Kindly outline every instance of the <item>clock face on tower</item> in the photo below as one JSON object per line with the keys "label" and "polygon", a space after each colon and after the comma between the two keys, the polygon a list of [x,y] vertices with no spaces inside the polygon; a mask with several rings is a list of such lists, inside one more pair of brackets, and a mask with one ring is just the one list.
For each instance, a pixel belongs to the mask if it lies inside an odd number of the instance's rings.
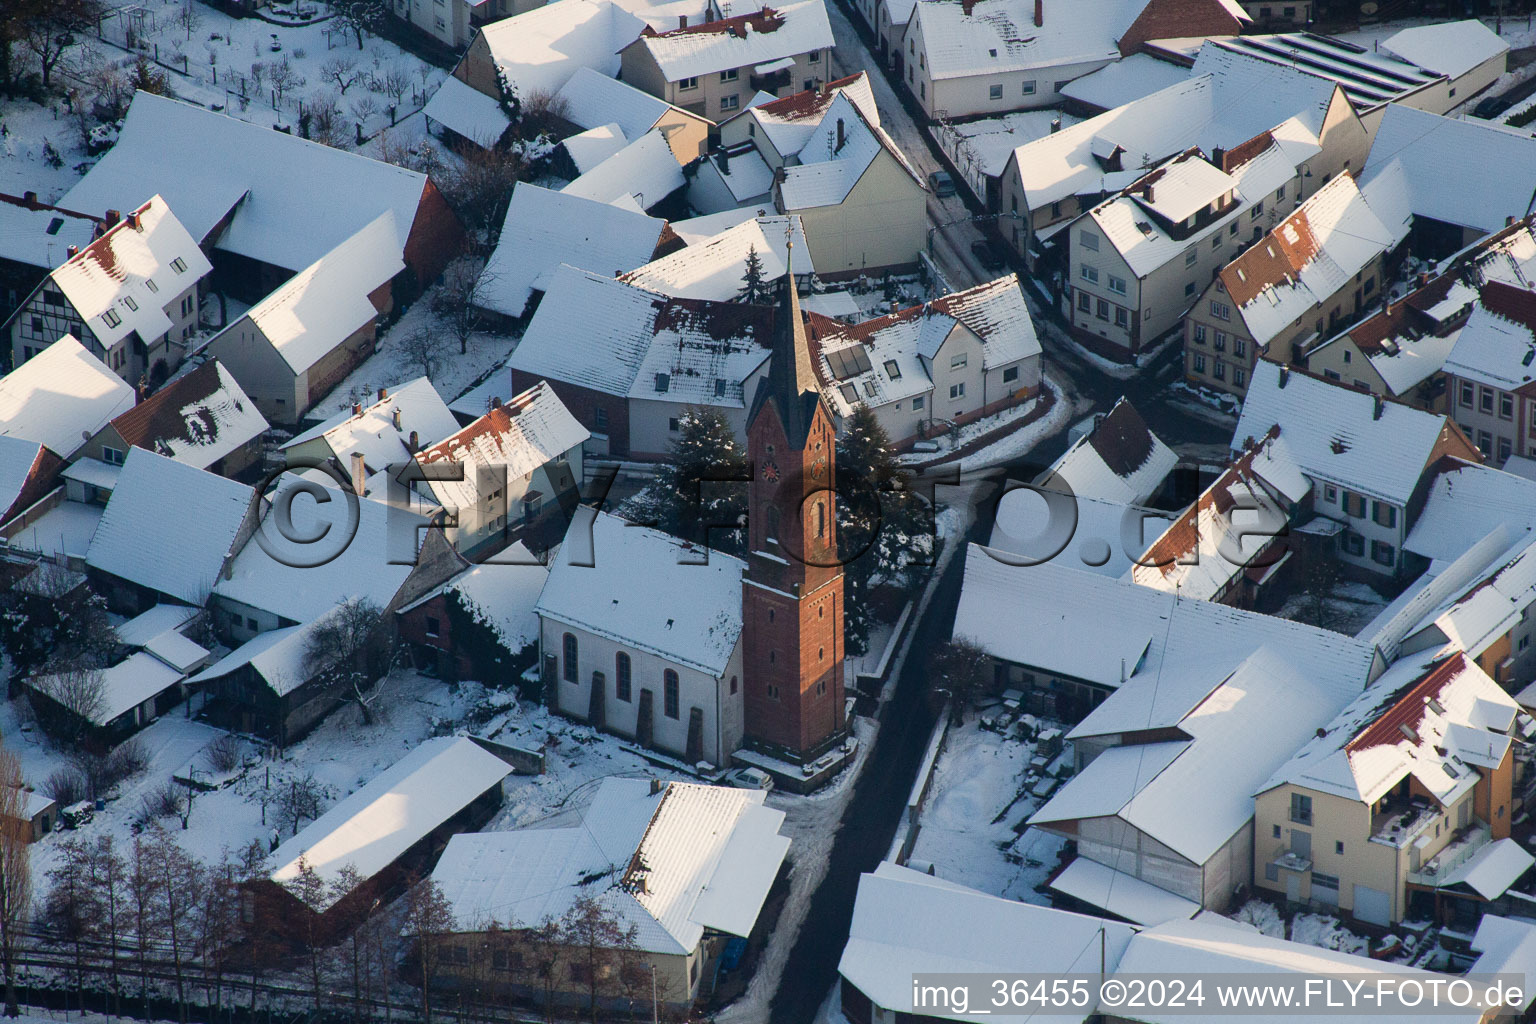
{"label": "clock face on tower", "polygon": [[775,463],[771,460],[766,462],[763,468],[763,479],[770,483],[777,483],[779,479],[779,471]]}

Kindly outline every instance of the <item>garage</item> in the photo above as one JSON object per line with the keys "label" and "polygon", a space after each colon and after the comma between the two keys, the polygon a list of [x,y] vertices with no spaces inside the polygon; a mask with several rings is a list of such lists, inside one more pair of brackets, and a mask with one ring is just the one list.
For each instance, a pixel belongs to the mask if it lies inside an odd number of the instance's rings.
{"label": "garage", "polygon": [[1360,921],[1381,926],[1390,925],[1391,905],[1389,894],[1383,891],[1357,884],[1354,887],[1353,915]]}

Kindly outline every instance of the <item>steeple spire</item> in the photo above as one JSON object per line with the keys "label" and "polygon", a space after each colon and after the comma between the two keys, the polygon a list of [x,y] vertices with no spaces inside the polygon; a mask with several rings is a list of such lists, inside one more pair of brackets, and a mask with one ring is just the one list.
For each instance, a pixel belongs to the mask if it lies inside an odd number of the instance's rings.
{"label": "steeple spire", "polygon": [[[766,397],[777,403],[787,438],[798,446],[807,436],[820,392],[811,362],[793,269],[793,239],[786,243],[786,266],[775,320],[769,376],[766,385]],[[761,399],[753,404],[761,407]],[[754,408],[753,419],[758,411]]]}

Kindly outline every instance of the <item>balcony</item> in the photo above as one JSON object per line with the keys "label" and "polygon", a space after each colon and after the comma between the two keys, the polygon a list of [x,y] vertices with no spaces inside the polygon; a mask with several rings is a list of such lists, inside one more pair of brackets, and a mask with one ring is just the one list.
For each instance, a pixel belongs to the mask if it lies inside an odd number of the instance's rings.
{"label": "balcony", "polygon": [[1290,849],[1282,847],[1277,850],[1276,855],[1270,859],[1269,863],[1273,864],[1281,869],[1296,872],[1306,872],[1311,870],[1312,860]]}
{"label": "balcony", "polygon": [[1442,813],[1437,805],[1422,798],[1414,798],[1411,802],[1396,804],[1374,815],[1372,819],[1371,841],[1400,849],[1405,848],[1427,830]]}
{"label": "balcony", "polygon": [[749,75],[749,86],[755,92],[767,92],[774,95],[778,95],[780,90],[789,87],[792,83],[792,67],[786,67],[763,73],[756,73]]}
{"label": "balcony", "polygon": [[1485,824],[1477,823],[1471,827],[1445,847],[1432,859],[1422,864],[1419,871],[1407,873],[1406,879],[1408,883],[1431,887],[1442,885],[1452,874],[1474,854],[1492,841],[1491,830]]}

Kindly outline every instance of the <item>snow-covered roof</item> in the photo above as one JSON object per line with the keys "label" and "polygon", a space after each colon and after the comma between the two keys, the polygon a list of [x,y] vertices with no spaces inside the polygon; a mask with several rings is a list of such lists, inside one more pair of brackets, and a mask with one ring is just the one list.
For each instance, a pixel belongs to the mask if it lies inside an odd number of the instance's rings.
{"label": "snow-covered roof", "polygon": [[172,628],[152,638],[143,645],[143,650],[183,675],[196,670],[211,660],[211,652]]}
{"label": "snow-covered roof", "polygon": [[212,265],[161,196],[156,195],[124,216],[119,222],[52,272],[51,279],[103,346],[109,348],[135,333],[144,344],[152,344],[173,327],[165,306],[211,271]]}
{"label": "snow-covered roof", "polygon": [[565,119],[586,130],[609,124],[616,124],[626,139],[638,139],[648,132],[671,111],[678,109],[660,99],[589,67],[580,67],[556,94]]}
{"label": "snow-covered roof", "polygon": [[1439,883],[1442,888],[1460,885],[1466,886],[1488,901],[1498,900],[1527,871],[1536,863],[1536,858],[1522,848],[1516,840],[1509,838],[1495,840],[1477,851]]}
{"label": "snow-covered roof", "polygon": [[[1203,864],[1253,819],[1253,795],[1264,781],[1359,692],[1361,680],[1345,672],[1308,673],[1284,646],[1265,644],[1248,657],[1173,727],[1190,739],[1183,741],[1113,747],[1098,756],[1031,817],[1030,824],[1038,826],[1115,815],[1196,865]],[[1123,695],[1112,694],[1101,707],[1112,705]]]}
{"label": "snow-covered roof", "polygon": [[[1470,948],[1480,956],[1470,969],[1471,973],[1485,975],[1519,972],[1528,976],[1536,972],[1536,926],[1526,920],[1486,913],[1481,916]],[[1522,1000],[1513,1004],[1512,1009],[1523,1012],[1536,1000],[1536,991],[1526,991]]]}
{"label": "snow-covered roof", "polygon": [[709,239],[694,243],[622,275],[622,280],[672,297],[727,301],[738,298],[742,289],[749,253],[754,251],[761,261],[762,281],[769,286],[783,277],[787,266],[787,243],[792,237],[798,252],[796,272],[801,275],[814,273],[799,216],[770,215],[749,219]]}
{"label": "snow-covered roof", "polygon": [[578,826],[457,835],[450,840],[431,877],[443,890],[459,929],[472,932],[493,923],[525,929],[564,914],[580,896],[595,898],[626,927],[633,925],[637,949],[682,954],[696,949],[706,930],[748,936],[789,847],[791,839],[778,833],[785,814],[763,805],[763,792],[679,782],[605,778]]}
{"label": "snow-covered roof", "polygon": [[61,466],[59,459],[38,442],[0,434],[0,522],[4,522],[12,512],[21,513],[27,506],[43,497],[45,487],[51,487]]}
{"label": "snow-covered roof", "polygon": [[84,248],[92,241],[100,211],[92,215],[0,193],[0,259],[46,270],[56,267],[66,258],[69,245]]}
{"label": "snow-covered roof", "polygon": [[557,93],[580,68],[588,68],[613,78],[620,70],[619,50],[638,37],[646,24],[619,4],[600,0],[560,0],[486,25],[479,31],[495,64],[523,98],[539,92]]}
{"label": "snow-covered roof", "polygon": [[176,378],[146,400],[111,420],[112,427],[128,445],[146,448],[203,470],[264,433],[270,426],[234,378],[216,359],[210,359],[185,375]]}
{"label": "snow-covered roof", "polygon": [[843,88],[836,91],[795,153],[795,162],[786,164],[777,188],[781,206],[787,210],[802,210],[841,204],[882,151],[888,153],[920,187],[923,179],[878,121],[870,117],[858,99],[859,90]]}
{"label": "snow-covered roof", "polygon": [[1092,430],[1068,449],[1037,483],[1053,479],[1066,482],[1073,494],[1123,504],[1143,504],[1153,495],[1178,462],[1178,456],[1152,432],[1128,398],[1122,398],[1095,425]]}
{"label": "snow-covered roof", "polygon": [[575,168],[578,175],[594,169],[604,161],[624,148],[630,141],[617,123],[606,123],[566,137],[562,143]]}
{"label": "snow-covered roof", "polygon": [[982,0],[964,5],[936,0],[920,0],[912,15],[912,24],[919,24],[926,49],[929,75],[935,80],[976,75],[992,75],[1029,69],[1112,61],[1120,57],[1117,40],[1145,6],[1135,0],[1073,0],[1066,2],[1043,0],[1043,24],[1035,25],[1033,0]]}
{"label": "snow-covered roof", "polygon": [[[118,664],[99,670],[101,682],[101,699],[98,707],[92,708],[88,717],[94,725],[105,726],[121,715],[163,692],[181,680],[185,674],[149,653],[138,652]],[[48,676],[29,679],[26,684],[40,692],[47,693],[50,685]]]}
{"label": "snow-covered roof", "polygon": [[198,609],[186,605],[158,604],[115,628],[117,643],[131,647],[140,647],[169,630],[179,629],[199,614]]}
{"label": "snow-covered roof", "polygon": [[[1458,120],[1398,104],[1389,105],[1383,115],[1361,178],[1366,185],[1396,162],[1400,163],[1407,189],[1409,205],[1415,215],[1484,233],[1503,227],[1506,216],[1524,217],[1536,182],[1536,141],[1525,131],[1510,130],[1481,119]],[[1476,182],[1476,187],[1456,187],[1455,182]]]}
{"label": "snow-covered roof", "polygon": [[[1443,79],[1439,73],[1402,60],[1388,53],[1366,49],[1349,42],[1309,32],[1294,32],[1275,35],[1246,35],[1215,38],[1205,41],[1200,56],[1215,48],[1247,62],[1263,62],[1311,77],[1330,86],[1337,84],[1357,109],[1366,110],[1394,100],[1401,100]],[[1198,59],[1195,73],[1201,73]]]}
{"label": "snow-covered roof", "polygon": [[464,428],[416,454],[416,462],[422,466],[453,463],[463,467],[462,477],[456,480],[428,477],[425,485],[445,509],[469,509],[483,504],[482,472],[504,473],[493,486],[498,490],[580,447],[590,436],[590,432],[577,421],[547,382],[543,381],[494,408]]}
{"label": "snow-covered roof", "polygon": [[[974,1005],[970,1015],[914,1006],[913,974],[933,972],[982,973],[1024,972],[1055,976],[1098,972],[1101,964],[1112,970],[1135,931],[1129,925],[989,895],[886,862],[859,878],[849,937],[838,965],[839,975],[879,1006],[905,1014],[921,1012],[941,1020],[974,1020]],[[1078,1024],[1089,1017],[1089,1007],[1075,1012],[992,1014],[989,1019],[1040,1024]]]}
{"label": "snow-covered roof", "polygon": [[357,411],[345,410],[293,438],[282,446],[287,452],[321,438],[344,472],[350,474],[351,456],[355,453],[363,453],[365,466],[370,475],[410,461],[413,455],[410,445],[411,434],[416,433],[418,445],[431,445],[459,430],[458,421],[427,377],[419,377],[391,389],[381,389],[382,397]]}
{"label": "snow-covered roof", "polygon": [[1394,664],[1253,792],[1262,792],[1287,784],[1372,805],[1406,777],[1413,776],[1419,789],[1448,807],[1472,787],[1480,774],[1496,769],[1511,746],[1509,731],[1519,709],[1516,701],[1482,671],[1468,656],[1459,651],[1437,660],[1429,655],[1410,656]]}
{"label": "snow-covered roof", "polygon": [[750,118],[761,133],[781,158],[797,154],[808,144],[839,95],[846,95],[868,124],[879,128],[881,121],[867,72],[861,71],[853,75],[827,83],[820,89],[807,90],[756,105],[736,116]]}
{"label": "snow-covered roof", "polygon": [[[1477,658],[1501,638],[1507,636],[1536,600],[1536,541],[1522,533],[1512,545],[1508,544],[1488,566],[1444,597],[1439,606],[1428,612],[1404,638],[1416,647],[1438,642],[1451,644]],[[1511,536],[1505,526],[1489,535],[1495,539],[1491,545],[1479,543],[1453,565],[1459,566],[1474,560],[1467,557],[1499,546],[1498,542]]]}
{"label": "snow-covered roof", "polygon": [[[313,622],[349,598],[366,599],[386,609],[412,571],[420,529],[428,521],[417,514],[372,500],[356,500],[355,530],[349,531],[353,499],[329,486],[325,505],[295,489],[291,498],[283,492],[303,485],[290,473],[279,480],[273,502],[290,506],[294,536],[315,536],[328,525],[337,539],[310,545],[290,545],[279,539],[277,526],[265,522],[261,528],[273,536],[266,547],[253,537],[240,550],[213,588],[215,596],[266,611],[291,622]],[[305,558],[311,562],[335,553],[321,565],[302,565]]]}
{"label": "snow-covered roof", "polygon": [[612,204],[569,193],[549,190],[521,181],[513,189],[497,246],[483,271],[477,299],[482,305],[509,317],[521,317],[533,292],[547,290],[552,273],[562,263],[610,276],[650,262],[666,225],[665,221]]}
{"label": "snow-covered roof", "polygon": [[[117,142],[66,196],[63,205],[85,210],[129,209],[157,192],[163,195],[193,238],[203,243],[232,212],[228,225],[212,243],[220,250],[296,271],[317,261],[387,212],[394,212],[392,255],[398,259],[404,248],[427,182],[423,174],[204,109],[193,104],[140,91],[134,96]],[[194,153],[209,154],[208,159],[188,159]]]}
{"label": "snow-covered roof", "polygon": [[250,487],[136,446],[128,451],[121,473],[92,539],[87,561],[91,567],[190,604],[203,604],[254,513],[256,494]]}
{"label": "snow-covered roof", "polygon": [[81,560],[87,555],[92,538],[103,511],[102,506],[65,500],[30,522],[9,537],[7,543],[12,550],[29,552],[53,558],[64,555]]}
{"label": "snow-covered roof", "polygon": [[652,528],[635,525],[612,515],[582,508],[577,511],[536,607],[540,616],[577,627],[714,676],[724,674],[741,632],[741,583],[744,564],[737,558],[693,546]]}
{"label": "snow-covered roof", "polygon": [[1476,18],[1453,22],[1432,24],[1406,28],[1379,42],[1380,50],[1432,71],[1456,78],[1510,50],[1510,44]]}
{"label": "snow-covered roof", "polygon": [[1418,517],[1404,544],[1404,549],[1425,558],[1451,560],[1461,555],[1501,524],[1507,524],[1515,535],[1536,529],[1536,482],[1486,466],[1452,459],[1437,467]]}
{"label": "snow-covered roof", "polygon": [[662,130],[655,129],[625,145],[562,189],[565,194],[610,203],[629,197],[634,199],[644,210],[653,207],[686,184],[683,173]]}
{"label": "snow-covered roof", "polygon": [[768,339],[773,310],[763,307],[675,298],[597,273],[583,272],[562,264],[508,365],[527,374],[567,382],[622,397],[742,408],[746,406],[745,382],[769,357],[759,339]]}
{"label": "snow-covered roof", "polygon": [[967,551],[964,580],[953,632],[956,637],[969,637],[995,658],[1120,691],[1113,700],[1106,700],[1073,729],[1072,736],[1092,736],[1177,725],[1257,649],[1268,644],[1285,651],[1305,677],[1344,677],[1357,693],[1371,675],[1376,659],[1373,647],[1359,640],[1310,626],[1212,602],[1179,600],[1175,595],[1051,562],[1032,566],[1013,566],[978,544]]}
{"label": "snow-covered roof", "polygon": [[646,31],[635,44],[646,48],[668,82],[740,68],[753,67],[818,50],[829,50],[836,44],[823,0],[802,0],[664,32]]}
{"label": "snow-covered roof", "polygon": [[511,123],[498,100],[479,91],[457,78],[450,76],[444,79],[422,111],[426,117],[463,137],[487,148],[497,144]]}
{"label": "snow-covered roof", "polygon": [[294,885],[300,877],[301,863],[314,871],[327,886],[320,909],[328,909],[342,894],[333,888],[341,869],[350,865],[365,881],[382,871],[417,843],[511,773],[511,766],[465,737],[440,737],[427,740],[323,814],[277,848],[270,857],[274,867],[269,877],[280,885]]}
{"label": "snow-covered roof", "polygon": [[[1213,975],[1293,975],[1298,982],[1335,975],[1347,976],[1353,985],[1370,978],[1413,979],[1432,992],[1446,981],[1445,975],[1389,961],[1354,955],[1325,947],[1272,937],[1215,917],[1202,916],[1188,921],[1169,921],[1133,935],[1119,960],[1116,973],[1128,976]],[[1294,1024],[1297,1020],[1323,1019],[1340,1024],[1373,1024],[1383,1018],[1381,1009],[1360,1010],[1334,1009],[1315,1016],[1289,1008],[1281,1010],[1244,1010],[1240,1019],[1257,1024]],[[1189,1019],[1186,1010],[1151,1008],[1135,1011],[1135,1019],[1150,1024],[1178,1024]],[[1457,1024],[1476,1024],[1482,1018],[1475,1008],[1458,1013],[1444,1008],[1436,1010],[1436,1019]]]}
{"label": "snow-covered roof", "polygon": [[0,435],[21,438],[42,444],[66,460],[112,419],[135,403],[135,391],[71,335],[66,335],[0,379]]}
{"label": "snow-covered roof", "polygon": [[1240,449],[1247,439],[1260,439],[1276,426],[1290,456],[1308,477],[1340,486],[1404,507],[1430,465],[1432,455],[1443,434],[1454,429],[1443,415],[1432,414],[1294,369],[1288,371],[1264,359],[1255,364],[1243,409],[1233,436],[1233,446]]}
{"label": "snow-covered roof", "polygon": [[1350,175],[1340,174],[1323,186],[1259,241],[1222,269],[1219,276],[1254,340],[1262,347],[1299,319],[1308,319],[1342,290],[1353,285],[1356,274],[1372,261],[1395,248],[1407,235],[1409,224],[1400,222],[1389,227],[1379,218]]}
{"label": "snow-covered roof", "polygon": [[1191,72],[1187,67],[1138,52],[1069,83],[1059,91],[1064,98],[1104,111],[1111,110],[1187,80]]}
{"label": "snow-covered roof", "polygon": [[[1060,508],[1055,508],[1033,488],[1019,487],[1008,490],[999,501],[988,546],[998,552],[1033,560],[1057,559],[1066,566],[1118,579],[1133,567],[1133,558],[1175,521],[1171,514],[1139,506],[1125,505],[1077,494],[1071,501],[1077,516],[1071,538],[1065,537],[1059,524]],[[1127,545],[1125,534],[1131,535]]]}
{"label": "snow-covered roof", "polygon": [[488,561],[469,569],[400,610],[403,614],[432,597],[452,593],[475,621],[490,629],[508,652],[516,653],[539,641],[539,622],[535,606],[550,571],[519,541]]}
{"label": "snow-covered roof", "polygon": [[387,211],[295,275],[245,313],[295,373],[303,373],[380,315],[369,295],[404,270],[400,251],[392,243],[396,230],[393,213]]}
{"label": "snow-covered roof", "polygon": [[283,627],[260,633],[187,680],[189,687],[219,679],[248,664],[278,696],[285,695],[306,681],[309,675],[305,650],[306,641],[313,624]]}
{"label": "snow-covered roof", "polygon": [[1137,925],[1150,926],[1173,920],[1188,920],[1201,910],[1200,905],[1127,873],[1109,867],[1080,855],[1049,882],[1051,889]]}
{"label": "snow-covered roof", "polygon": [[[1463,380],[1470,380],[1506,391],[1529,389],[1536,380],[1536,355],[1536,297],[1525,283],[1515,285],[1490,279],[1481,282],[1469,317],[1457,335],[1443,366],[1445,372]],[[1527,231],[1519,236],[1528,249],[1524,267],[1536,281],[1536,242]]]}

